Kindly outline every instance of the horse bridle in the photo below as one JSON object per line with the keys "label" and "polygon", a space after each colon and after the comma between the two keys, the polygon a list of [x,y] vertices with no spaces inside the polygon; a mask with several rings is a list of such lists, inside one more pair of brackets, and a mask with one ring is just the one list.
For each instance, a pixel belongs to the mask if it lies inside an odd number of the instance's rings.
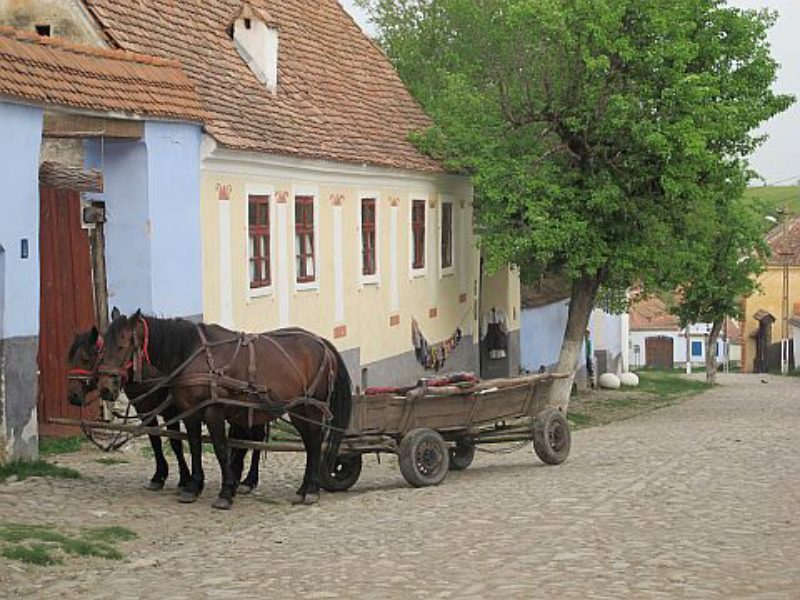
{"label": "horse bridle", "polygon": [[149,325],[146,319],[140,315],[137,320],[142,324],[144,333],[144,339],[142,344],[140,344],[136,326],[132,328],[133,346],[131,359],[119,367],[105,365],[101,361],[97,368],[97,374],[115,377],[120,380],[121,385],[125,384],[129,378],[129,373],[132,368],[134,374],[133,379],[136,383],[142,383],[142,371],[143,361],[152,366],[149,355]]}
{"label": "horse bridle", "polygon": [[97,387],[97,383],[99,371],[104,353],[104,343],[102,337],[98,337],[94,347],[96,352],[94,363],[90,370],[74,368],[67,371],[67,379],[70,381],[76,381],[80,382],[84,390],[84,395]]}

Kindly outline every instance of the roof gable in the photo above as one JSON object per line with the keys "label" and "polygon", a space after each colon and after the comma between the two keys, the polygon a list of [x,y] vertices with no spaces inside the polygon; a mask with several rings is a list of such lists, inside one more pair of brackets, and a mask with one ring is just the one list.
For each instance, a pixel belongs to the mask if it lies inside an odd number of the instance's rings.
{"label": "roof gable", "polygon": [[244,151],[346,162],[421,171],[442,171],[442,165],[419,152],[408,139],[409,132],[429,126],[431,122],[411,96],[385,56],[335,0],[250,0],[251,9],[267,15],[280,30],[280,50],[278,60],[279,93],[272,95],[239,55],[228,32],[231,18],[242,10],[242,0],[183,0],[179,3],[151,0],[124,3],[117,0],[83,0],[108,35],[122,48],[178,59],[212,115],[207,128],[221,146]]}

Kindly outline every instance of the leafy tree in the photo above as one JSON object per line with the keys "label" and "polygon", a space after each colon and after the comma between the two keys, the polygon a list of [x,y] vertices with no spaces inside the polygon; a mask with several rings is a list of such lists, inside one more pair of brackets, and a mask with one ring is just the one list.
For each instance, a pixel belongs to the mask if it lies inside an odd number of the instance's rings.
{"label": "leafy tree", "polygon": [[[714,199],[707,188],[727,179],[739,180],[747,165],[742,159],[762,141],[752,133],[759,124],[788,107],[792,99],[770,91],[777,70],[765,38],[775,14],[728,8],[723,0],[395,0],[361,0],[381,30],[380,42],[417,100],[434,119],[433,127],[414,136],[419,146],[451,169],[473,175],[477,222],[489,268],[512,262],[527,281],[555,272],[571,281],[571,302],[557,370],[575,371],[588,321],[599,289],[624,289],[635,283],[668,289],[685,280],[685,264],[692,252],[685,235],[694,214]],[[567,406],[572,380],[555,387],[551,403]]]}
{"label": "leafy tree", "polygon": [[688,264],[686,281],[682,288],[678,303],[670,310],[679,317],[682,328],[697,323],[711,323],[711,329],[708,336],[705,359],[707,382],[716,383],[716,343],[727,318],[742,319],[742,301],[758,289],[757,277],[764,269],[765,259],[769,251],[763,236],[763,217],[748,205],[742,195],[744,184],[737,186],[729,182],[726,187],[732,188],[733,200],[728,201],[725,195],[721,196],[708,214],[696,220],[692,225],[690,233],[694,235],[693,258]]}

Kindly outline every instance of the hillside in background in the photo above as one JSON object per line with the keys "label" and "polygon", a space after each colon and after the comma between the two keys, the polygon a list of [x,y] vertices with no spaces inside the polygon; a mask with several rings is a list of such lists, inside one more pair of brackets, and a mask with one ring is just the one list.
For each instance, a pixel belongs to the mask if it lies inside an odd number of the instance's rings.
{"label": "hillside in background", "polygon": [[[800,215],[800,186],[765,186],[761,187],[752,187],[747,189],[744,197],[751,198],[754,207],[764,215],[779,218],[778,209],[786,206],[791,216]],[[767,224],[767,228],[772,227]]]}

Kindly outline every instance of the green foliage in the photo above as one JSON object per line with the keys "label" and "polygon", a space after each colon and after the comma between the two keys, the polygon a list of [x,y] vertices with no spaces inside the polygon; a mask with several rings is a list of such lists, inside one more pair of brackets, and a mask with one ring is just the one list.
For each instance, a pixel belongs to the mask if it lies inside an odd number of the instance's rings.
{"label": "green foliage", "polygon": [[4,465],[0,465],[0,483],[13,475],[20,481],[31,477],[51,477],[71,479],[76,479],[81,477],[80,473],[73,469],[59,466],[39,460],[34,462],[16,462]]}
{"label": "green foliage", "polygon": [[119,560],[124,556],[113,546],[117,542],[131,540],[138,536],[132,531],[122,527],[105,527],[84,529],[79,535],[71,535],[60,532],[52,525],[0,524],[0,540],[3,544],[1,554],[7,558],[37,565],[50,565],[63,563],[62,555],[91,556],[114,560]]}
{"label": "green foliage", "polygon": [[726,187],[733,198],[722,193],[713,208],[690,225],[692,236],[691,245],[693,253],[686,265],[687,273],[679,302],[671,310],[680,320],[683,327],[689,324],[703,322],[717,324],[716,331],[727,317],[742,319],[741,309],[743,299],[753,294],[758,289],[757,276],[763,271],[768,248],[763,238],[763,216],[753,210],[741,196],[742,189],[732,189],[733,185],[729,183]]}
{"label": "green foliage", "polygon": [[49,456],[58,454],[73,453],[79,451],[83,445],[84,438],[79,436],[62,438],[48,437],[39,437],[39,454],[42,456]]}
{"label": "green foliage", "polygon": [[667,2],[627,0],[362,0],[381,30],[380,41],[414,96],[434,119],[434,126],[412,138],[421,148],[453,170],[472,175],[475,188],[476,218],[489,268],[511,263],[520,267],[524,280],[535,280],[545,273],[559,273],[574,281],[592,281],[609,290],[625,289],[635,283],[665,290],[685,281],[694,249],[687,231],[715,205],[726,182],[743,182],[750,176],[745,159],[763,140],[752,133],[760,124],[790,106],[792,98],[771,92],[777,66],[770,53],[765,34],[776,18],[772,12],[732,9],[722,0],[674,0]]}

